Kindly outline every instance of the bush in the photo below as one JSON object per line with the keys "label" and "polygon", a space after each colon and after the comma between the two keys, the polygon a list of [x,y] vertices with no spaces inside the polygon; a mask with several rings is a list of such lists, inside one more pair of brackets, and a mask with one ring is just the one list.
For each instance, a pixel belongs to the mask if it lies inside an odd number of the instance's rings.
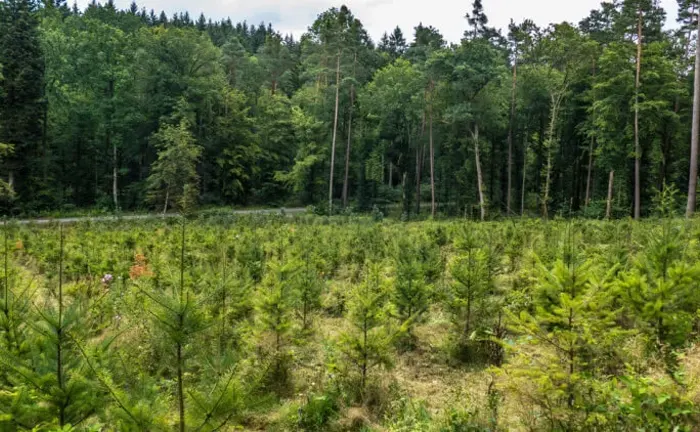
{"label": "bush", "polygon": [[323,393],[321,394],[311,394],[307,395],[305,403],[298,408],[296,424],[299,429],[305,431],[323,431],[327,430],[330,423],[338,417],[339,413],[339,406],[336,393]]}

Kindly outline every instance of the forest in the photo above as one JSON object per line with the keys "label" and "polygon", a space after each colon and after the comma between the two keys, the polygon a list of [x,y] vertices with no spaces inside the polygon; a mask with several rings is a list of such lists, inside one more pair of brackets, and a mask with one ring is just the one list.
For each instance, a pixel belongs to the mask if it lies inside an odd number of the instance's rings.
{"label": "forest", "polygon": [[182,210],[196,207],[249,206],[313,206],[317,213],[364,211],[393,205],[407,218],[420,213],[485,219],[516,215],[610,217],[646,217],[654,211],[653,197],[670,184],[695,202],[697,171],[691,173],[691,142],[697,1],[678,0],[678,24],[665,25],[666,13],[655,0],[618,0],[603,3],[578,23],[559,23],[540,28],[532,21],[512,22],[506,31],[490,27],[481,0],[465,6],[464,36],[459,43],[447,43],[437,28],[420,22],[408,36],[398,27],[373,42],[359,19],[345,6],[322,11],[301,37],[279,34],[272,25],[189,17],[187,11],[170,16],[132,6],[119,11],[112,1],[90,4],[83,11],[60,0],[5,0],[0,3],[0,146],[1,210],[10,216],[85,209],[108,211]]}
{"label": "forest", "polygon": [[696,0],[678,0],[678,22],[670,26],[657,0],[612,0],[579,21],[540,27],[529,19],[500,30],[490,26],[481,0],[466,6],[463,39],[450,43],[429,23],[419,23],[408,37],[397,27],[375,42],[346,5],[322,11],[301,37],[281,34],[271,25],[148,11],[134,3],[126,10],[93,1],[83,11],[60,0],[0,0],[0,317],[0,432],[236,432],[584,432],[697,431],[700,424],[700,219],[695,216],[700,140],[700,6]]}

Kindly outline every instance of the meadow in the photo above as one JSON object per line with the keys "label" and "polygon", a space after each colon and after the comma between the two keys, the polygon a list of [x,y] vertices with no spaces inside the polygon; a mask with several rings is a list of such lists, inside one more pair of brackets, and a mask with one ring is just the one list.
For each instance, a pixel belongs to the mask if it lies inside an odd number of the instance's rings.
{"label": "meadow", "polygon": [[667,217],[640,221],[549,220],[525,219],[483,223],[464,220],[402,222],[370,217],[336,217],[265,215],[233,216],[212,215],[184,219],[102,222],[41,226],[7,224],[0,235],[0,431],[490,431],[630,431],[693,430],[700,417],[700,314],[700,221]]}

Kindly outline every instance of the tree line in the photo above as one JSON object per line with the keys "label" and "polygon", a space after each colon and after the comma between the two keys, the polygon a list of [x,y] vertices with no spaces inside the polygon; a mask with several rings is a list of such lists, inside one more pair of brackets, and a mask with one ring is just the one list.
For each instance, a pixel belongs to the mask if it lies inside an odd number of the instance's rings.
{"label": "tree line", "polygon": [[186,209],[196,205],[315,205],[318,213],[399,204],[406,216],[423,212],[466,215],[482,219],[525,214],[603,217],[642,216],[651,213],[658,191],[671,184],[688,196],[688,214],[695,211],[698,126],[693,120],[693,100],[696,0],[678,0],[679,26],[664,30],[666,14],[657,0],[618,0],[603,3],[578,24],[560,23],[541,28],[530,20],[510,24],[505,32],[490,26],[481,1],[475,0],[465,17],[465,33],[459,43],[447,43],[437,28],[419,23],[409,41],[398,27],[374,43],[359,19],[345,6],[322,11],[299,40],[276,31],[271,24],[192,19],[187,12],[169,16],[138,8],[137,3],[119,11],[112,2],[90,4],[83,11],[60,0],[5,0],[0,6],[0,142],[3,212],[13,214],[92,207],[114,209]]}

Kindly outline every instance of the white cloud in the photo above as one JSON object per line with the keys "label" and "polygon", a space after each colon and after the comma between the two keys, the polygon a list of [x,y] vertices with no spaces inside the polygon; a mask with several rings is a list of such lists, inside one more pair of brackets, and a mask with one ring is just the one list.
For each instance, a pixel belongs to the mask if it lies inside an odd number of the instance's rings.
{"label": "white cloud", "polygon": [[[341,5],[341,1],[321,0],[202,0],[195,2],[188,0],[137,0],[138,6],[156,10],[157,15],[163,9],[170,17],[175,12],[188,11],[194,20],[202,11],[208,18],[217,19],[229,17],[235,22],[246,20],[255,24],[262,20],[271,21],[274,27],[283,33],[293,33],[296,37],[303,33],[319,13],[331,7]],[[448,41],[456,42],[460,39],[467,25],[464,16],[471,8],[471,1],[445,0],[346,0],[345,3],[363,23],[375,41],[386,31],[390,31],[397,25],[402,29],[407,39],[412,39],[413,29],[420,22],[438,28]],[[600,0],[483,0],[484,8],[492,26],[505,29],[511,18],[518,23],[529,17],[542,27],[554,22],[568,21],[577,23],[600,5]],[[677,3],[673,0],[660,0],[668,14],[670,25],[675,22]],[[115,0],[116,6],[127,8],[131,0]],[[78,0],[79,6],[84,7],[90,0]]]}

